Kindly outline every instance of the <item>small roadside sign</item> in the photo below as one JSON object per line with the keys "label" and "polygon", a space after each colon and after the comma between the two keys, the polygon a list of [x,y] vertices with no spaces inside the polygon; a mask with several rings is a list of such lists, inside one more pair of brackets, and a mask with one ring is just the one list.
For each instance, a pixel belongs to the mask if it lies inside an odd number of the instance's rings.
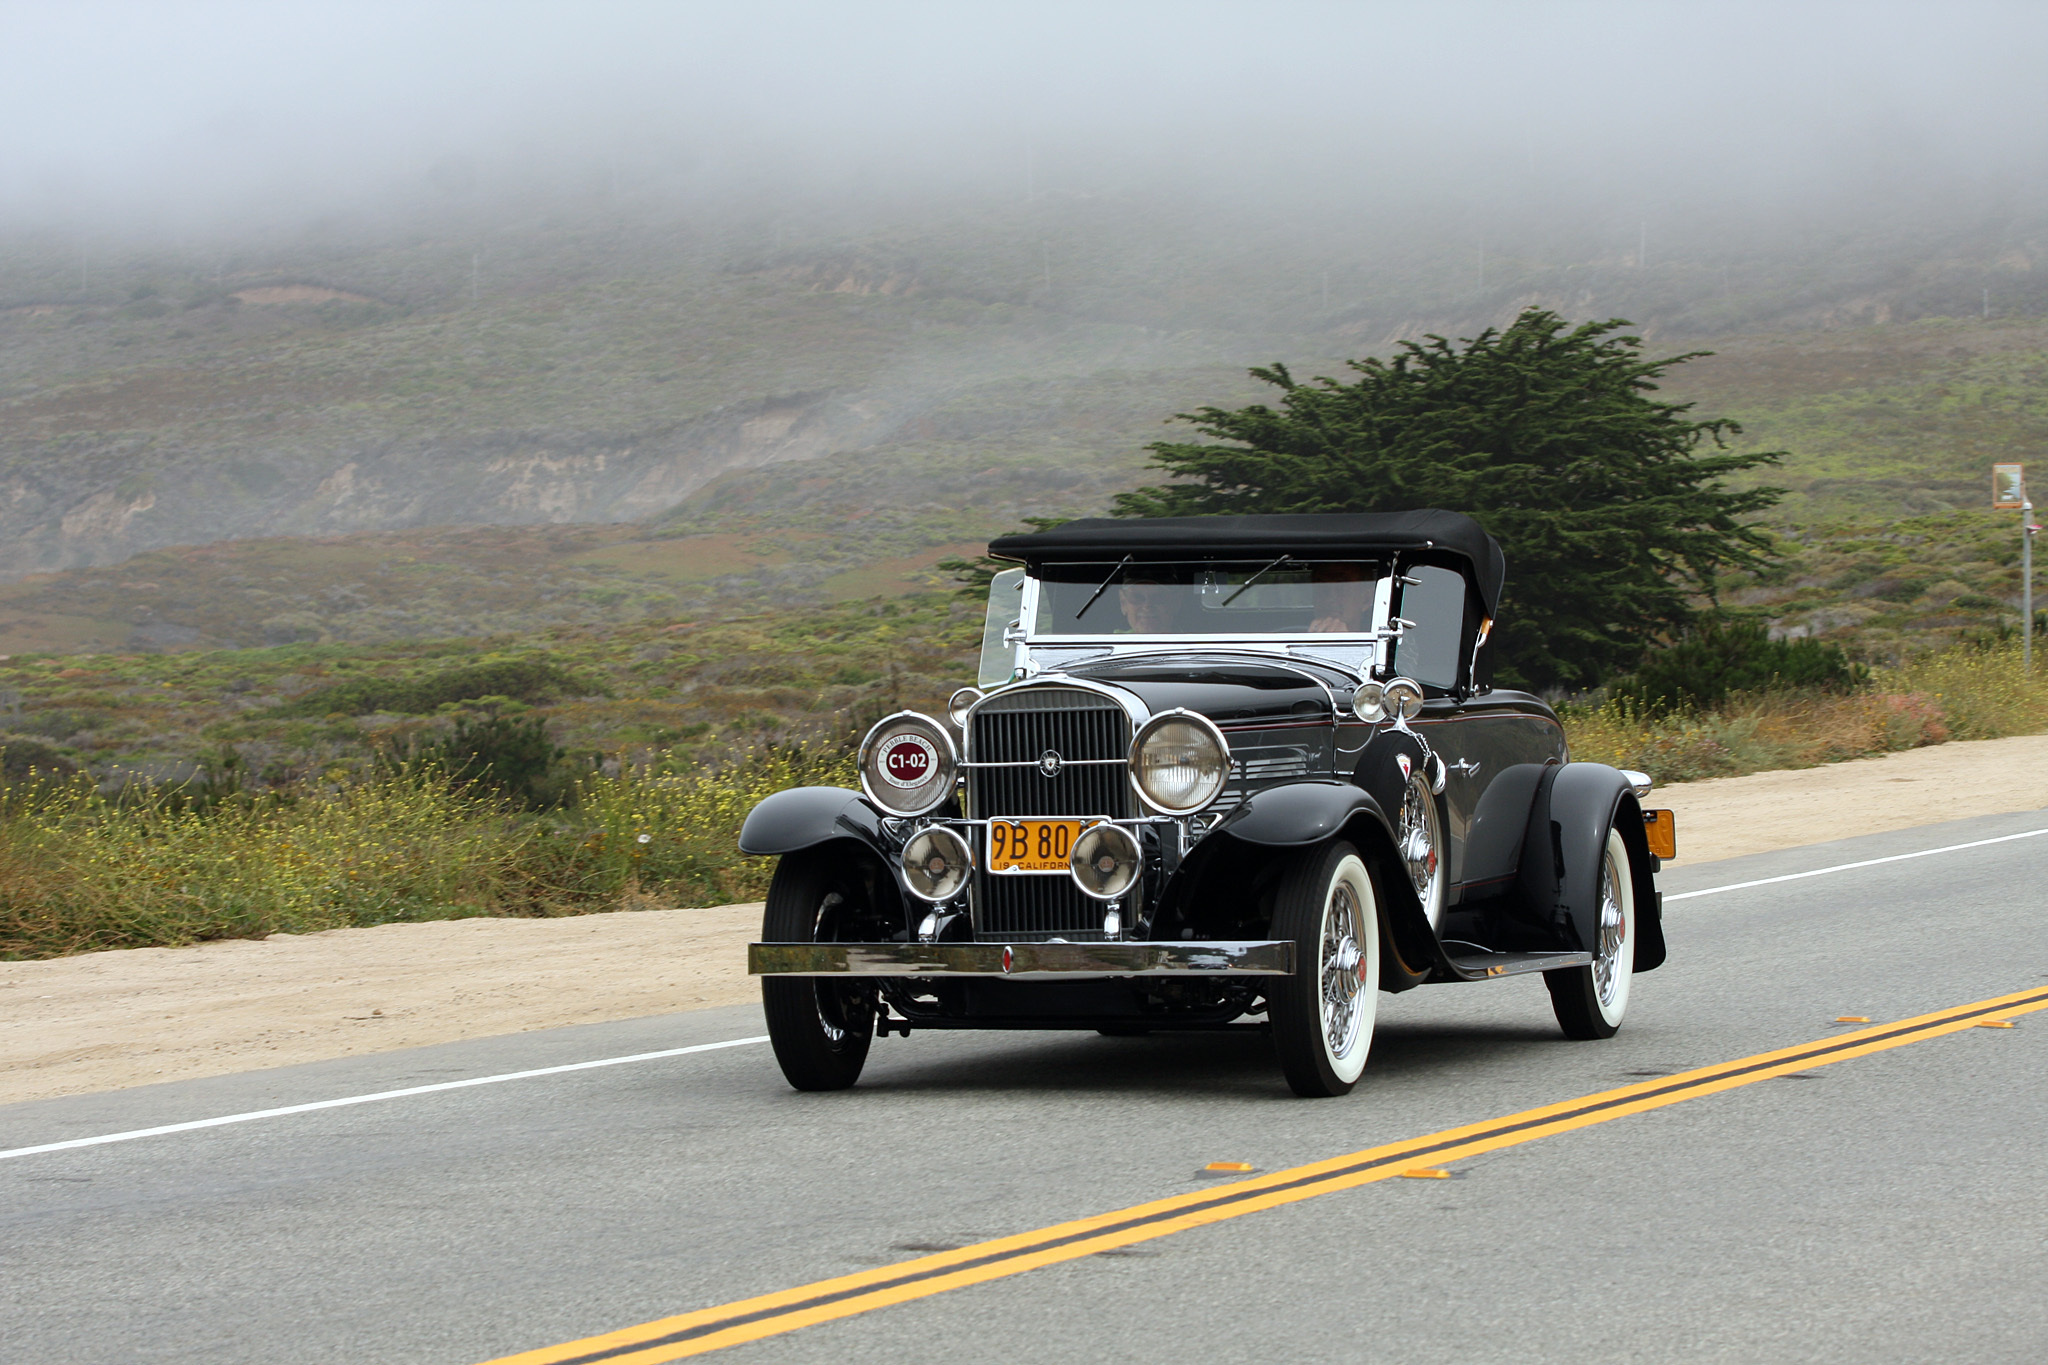
{"label": "small roadside sign", "polygon": [[2021,509],[2025,502],[2023,465],[2018,463],[1995,463],[1992,468],[1993,476],[1993,507],[1999,509]]}

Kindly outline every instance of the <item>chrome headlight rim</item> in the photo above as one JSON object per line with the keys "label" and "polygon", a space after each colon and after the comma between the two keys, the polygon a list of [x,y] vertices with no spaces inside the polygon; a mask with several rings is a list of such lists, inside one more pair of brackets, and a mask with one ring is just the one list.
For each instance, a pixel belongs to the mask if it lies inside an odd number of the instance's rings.
{"label": "chrome headlight rim", "polygon": [[[861,742],[857,764],[861,786],[868,800],[890,816],[903,817],[921,816],[938,808],[953,794],[959,769],[958,753],[947,727],[927,715],[906,710],[884,717],[871,727]],[[931,751],[936,769],[921,804],[909,793],[926,787],[926,783],[904,786],[887,779],[878,780],[882,745],[894,736],[914,734],[923,740]]]}
{"label": "chrome headlight rim", "polygon": [[[1131,787],[1145,806],[1156,813],[1177,817],[1194,815],[1214,804],[1227,786],[1230,761],[1230,746],[1219,727],[1205,715],[1182,707],[1153,715],[1136,729],[1127,756],[1127,770]],[[1141,780],[1141,758],[1146,741],[1157,730],[1173,722],[1188,723],[1201,731],[1216,748],[1219,776],[1211,791],[1198,802],[1179,806],[1162,803],[1146,790]]]}
{"label": "chrome headlight rim", "polygon": [[[1134,889],[1143,873],[1144,857],[1142,846],[1132,831],[1111,821],[1087,826],[1075,840],[1069,854],[1069,876],[1083,895],[1100,902],[1120,901]],[[1117,844],[1114,855],[1119,863],[1128,865],[1129,871],[1123,882],[1112,890],[1093,889],[1085,879],[1082,869],[1084,851],[1091,846],[1105,843]]]}
{"label": "chrome headlight rim", "polygon": [[[974,865],[971,847],[959,833],[948,826],[935,824],[919,829],[907,840],[899,857],[899,864],[904,874],[904,885],[910,894],[929,904],[939,905],[958,899],[972,876]],[[921,884],[921,879],[930,880],[932,874],[922,866],[929,854],[913,858],[913,854],[922,844],[934,852],[929,846],[941,846],[951,868],[957,869],[958,877],[943,888],[936,884],[928,886]]]}

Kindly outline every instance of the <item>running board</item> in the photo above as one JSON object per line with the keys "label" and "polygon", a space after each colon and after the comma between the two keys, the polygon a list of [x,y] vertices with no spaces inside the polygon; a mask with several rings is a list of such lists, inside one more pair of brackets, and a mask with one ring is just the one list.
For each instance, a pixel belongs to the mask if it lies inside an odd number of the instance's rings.
{"label": "running board", "polygon": [[1534,972],[1540,972],[1591,965],[1592,954],[1581,952],[1521,952],[1517,953],[1489,953],[1449,956],[1444,959],[1456,973],[1459,980],[1477,980]]}

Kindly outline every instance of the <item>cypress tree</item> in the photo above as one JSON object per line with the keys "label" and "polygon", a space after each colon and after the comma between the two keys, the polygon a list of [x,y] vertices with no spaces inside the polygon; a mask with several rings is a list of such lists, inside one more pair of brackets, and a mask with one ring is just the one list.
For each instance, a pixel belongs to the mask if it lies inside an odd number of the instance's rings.
{"label": "cypress tree", "polygon": [[1784,490],[1766,486],[1730,488],[1725,477],[1782,460],[1784,451],[1734,453],[1727,442],[1742,429],[1730,419],[1695,420],[1689,405],[1654,396],[1666,370],[1709,351],[1647,359],[1624,319],[1570,326],[1553,312],[1530,308],[1504,330],[1490,329],[1456,344],[1438,335],[1400,344],[1392,358],[1348,362],[1355,379],[1297,381],[1280,362],[1250,372],[1281,392],[1278,404],[1180,414],[1210,440],[1151,444],[1152,463],[1174,481],[1119,495],[1114,512],[1121,516],[1446,509],[1469,513],[1502,543],[1509,574],[1496,631],[1501,682],[1539,688],[1588,687],[1691,624],[1721,571],[1769,562],[1770,539],[1747,519],[1776,503]]}

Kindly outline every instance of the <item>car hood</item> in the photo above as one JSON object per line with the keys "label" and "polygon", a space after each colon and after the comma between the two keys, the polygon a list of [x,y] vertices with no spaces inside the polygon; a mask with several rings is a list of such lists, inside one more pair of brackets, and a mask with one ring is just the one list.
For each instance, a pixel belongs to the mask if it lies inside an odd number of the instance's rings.
{"label": "car hood", "polygon": [[1067,675],[1114,686],[1138,695],[1153,714],[1179,708],[1197,712],[1222,725],[1293,718],[1326,722],[1334,716],[1333,693],[1348,692],[1349,686],[1338,674],[1309,666],[1224,657],[1195,656],[1145,657],[1093,661],[1063,669]]}

